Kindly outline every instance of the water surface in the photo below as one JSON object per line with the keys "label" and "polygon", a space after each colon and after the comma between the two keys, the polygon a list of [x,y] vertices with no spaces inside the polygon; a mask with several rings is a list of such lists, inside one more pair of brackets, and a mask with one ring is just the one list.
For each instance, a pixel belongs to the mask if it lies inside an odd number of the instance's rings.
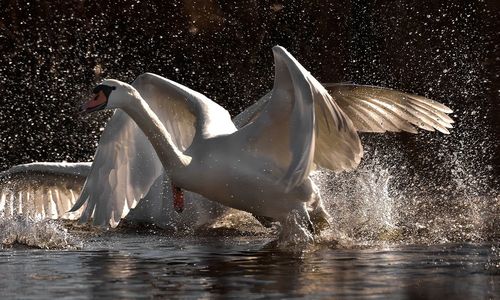
{"label": "water surface", "polygon": [[242,299],[269,298],[305,298],[310,299],[343,298],[406,299],[428,298],[441,299],[497,299],[500,294],[500,263],[497,249],[491,245],[449,244],[430,246],[405,246],[340,249],[328,244],[312,246],[300,251],[285,250],[274,247],[268,237],[193,237],[186,236],[182,237],[112,233],[86,239],[83,250],[40,250],[15,248],[0,250],[0,290],[3,298],[46,299],[54,297],[70,299],[128,299],[175,298],[192,299],[225,297]]}

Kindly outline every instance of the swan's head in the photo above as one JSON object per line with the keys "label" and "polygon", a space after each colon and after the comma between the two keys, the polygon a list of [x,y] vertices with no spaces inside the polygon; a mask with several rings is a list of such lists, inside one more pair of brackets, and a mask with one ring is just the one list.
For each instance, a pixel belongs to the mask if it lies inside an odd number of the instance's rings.
{"label": "swan's head", "polygon": [[94,88],[92,92],[93,94],[89,100],[82,104],[81,109],[82,113],[89,113],[97,111],[106,109],[110,109],[121,108],[131,97],[138,92],[130,85],[126,83],[117,80],[111,79],[107,79],[102,82]]}

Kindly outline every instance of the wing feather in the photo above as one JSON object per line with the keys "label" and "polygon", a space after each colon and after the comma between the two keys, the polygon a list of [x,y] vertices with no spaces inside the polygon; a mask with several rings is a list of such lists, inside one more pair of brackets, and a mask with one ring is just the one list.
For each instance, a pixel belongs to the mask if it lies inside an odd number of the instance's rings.
{"label": "wing feather", "polygon": [[[382,104],[379,106],[372,102],[372,99],[366,98],[359,98],[359,101],[351,104],[354,109],[358,110],[363,117],[370,121],[372,126],[376,126],[376,131],[379,132],[391,131],[394,132],[399,131],[400,126],[406,127],[404,121],[394,114],[391,114],[391,110],[385,110]],[[352,96],[347,99],[351,100]]]}
{"label": "wing feather", "polygon": [[237,128],[241,128],[250,123],[254,121],[255,121],[269,101],[271,99],[272,93],[270,92],[264,96],[256,102],[247,108],[239,114],[234,118],[233,117],[233,122]]}
{"label": "wing feather", "polygon": [[[435,101],[422,97],[403,93],[389,89],[377,87],[361,86],[341,84],[327,84],[325,86],[338,104],[340,110],[347,114],[347,119],[351,120],[358,131],[370,132],[403,131],[417,133],[413,125],[426,130],[433,131],[436,129],[444,133],[449,133],[447,129],[452,127],[453,120],[445,114],[452,112],[449,108]],[[337,169],[348,169],[355,166],[355,164],[343,166]],[[326,146],[321,153],[328,153]],[[339,154],[340,161],[350,161],[341,158]],[[336,157],[331,157],[330,161],[334,161]],[[326,163],[320,165],[328,167]],[[335,170],[335,168],[328,168]]]}
{"label": "wing feather", "polygon": [[68,212],[71,207],[76,201],[75,195],[79,194],[86,177],[90,170],[90,163],[33,163],[29,164],[19,165],[0,173],[0,214],[11,216],[16,214],[20,214],[32,217],[59,219],[74,219],[80,216],[81,211],[77,211],[73,213]]}
{"label": "wing feather", "polygon": [[[351,125],[359,132],[376,132],[380,133],[388,131],[417,133],[415,127],[430,131],[437,130],[447,135],[454,122],[447,114],[453,111],[443,104],[420,96],[409,94],[386,88],[370,86],[347,84],[323,84],[329,94],[315,98],[316,134],[316,148],[314,162],[319,165],[336,171],[347,170],[356,167],[362,155],[362,149],[357,136],[352,130]],[[256,103],[240,114],[235,119],[240,127],[254,120],[263,113],[270,97],[263,97]],[[348,127],[346,131],[341,130]]]}
{"label": "wing feather", "polygon": [[[121,219],[127,215],[130,208],[134,207],[147,191],[153,182],[161,173],[163,169],[160,162],[147,138],[128,115],[118,109],[113,115],[102,134],[89,175],[79,198],[72,211],[76,210],[87,204],[80,218],[80,222],[84,223],[93,217],[93,224],[103,226],[117,226]],[[119,182],[121,187],[116,187]]]}
{"label": "wing feather", "polygon": [[266,155],[285,170],[283,180],[289,189],[301,183],[309,174],[315,163],[319,165],[336,171],[352,169],[358,164],[362,155],[362,147],[355,128],[349,118],[339,107],[320,83],[307,71],[284,49],[280,47],[274,47],[276,69],[275,82],[272,92],[263,97],[254,105],[235,118],[237,125],[242,126],[248,124],[241,129],[242,132],[250,132],[248,139],[252,150],[261,155]]}
{"label": "wing feather", "polygon": [[358,134],[350,119],[342,110],[339,106],[318,81],[311,76],[318,90],[320,96],[315,99],[315,111],[317,115],[320,109],[326,111],[318,120],[316,124],[317,137],[316,146],[316,150],[314,158],[314,162],[320,166],[336,171],[350,170],[356,167],[359,163],[363,154],[363,150],[361,144]]}
{"label": "wing feather", "polygon": [[425,130],[432,131],[437,130],[445,134],[449,134],[448,128],[452,128],[453,121],[447,114],[452,113],[451,109],[442,104],[427,98],[398,91],[386,88],[370,86],[347,84],[324,84],[329,92],[342,109],[346,112],[358,130],[358,131],[365,132],[406,131],[408,132],[417,133],[413,125]]}
{"label": "wing feather", "polygon": [[244,140],[249,141],[246,145],[248,151],[262,159],[273,162],[283,175],[282,182],[286,184],[287,189],[291,189],[305,178],[312,166],[312,157],[314,153],[314,109],[313,92],[305,76],[304,70],[286,50],[280,47],[273,47],[275,63],[275,77],[273,89],[268,100],[264,96],[261,100],[264,107],[253,112],[249,112],[246,117],[239,119],[244,122],[254,119],[256,121],[250,123],[241,129],[237,134],[244,136]]}

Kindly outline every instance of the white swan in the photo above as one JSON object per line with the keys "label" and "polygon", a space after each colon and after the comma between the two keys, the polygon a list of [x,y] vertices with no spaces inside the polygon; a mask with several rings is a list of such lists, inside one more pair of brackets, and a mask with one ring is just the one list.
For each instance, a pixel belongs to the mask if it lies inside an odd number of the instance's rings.
{"label": "white swan", "polygon": [[[76,163],[66,163],[44,162],[18,165],[0,173],[0,217],[21,215],[39,219],[62,219],[75,220],[80,219],[85,207],[71,212],[69,211],[75,204],[91,170],[91,163],[84,162]],[[154,182],[145,196],[139,201],[138,205],[127,214],[126,219],[130,221],[154,224],[166,229],[179,228],[195,228],[212,222],[225,212],[225,208],[194,193],[186,192],[185,197],[186,213],[180,214],[176,213],[171,205],[172,199],[168,197],[173,194],[166,174],[162,174]]]}
{"label": "white swan", "polygon": [[[157,170],[162,168],[159,160],[144,135],[124,113],[118,110],[108,123],[99,143],[92,170],[86,162],[76,169],[74,164],[44,163],[31,164],[14,167],[0,175],[0,213],[24,212],[27,210],[41,216],[69,218],[78,218],[82,209],[74,213],[66,214],[67,208],[72,205],[85,177],[80,169],[85,169],[85,173],[89,173],[85,188],[85,199],[90,204],[85,207],[88,212],[79,220],[86,221],[95,211],[99,212],[93,219],[95,224],[116,226],[121,216],[127,215],[138,199],[134,199],[134,195],[148,195],[128,217],[167,226],[173,225],[201,223],[221,213],[220,207],[203,199],[197,195],[188,192],[186,196],[189,216],[174,213],[170,197],[169,184],[161,184],[162,180],[160,176],[155,178]],[[404,130],[414,132],[414,128],[408,125],[408,121],[428,130],[433,130],[433,126],[447,134],[446,127],[453,121],[441,112],[451,112],[445,107],[428,99],[383,88],[336,84],[328,84],[326,88],[352,120],[358,131],[372,132],[395,131]],[[253,120],[271,97],[266,96],[234,119],[235,124],[240,127]],[[161,110],[163,97],[145,98],[150,106],[163,115]],[[124,192],[113,185],[117,181],[124,182],[129,188]],[[142,181],[135,180],[137,172],[144,176]],[[74,181],[68,173],[74,173],[80,180]],[[163,179],[168,182],[168,178]]]}
{"label": "white swan", "polygon": [[[428,130],[437,130],[447,133],[453,121],[446,114],[452,111],[445,106],[428,99],[382,88],[350,85],[326,85],[331,95],[282,47],[274,47],[276,74],[273,90],[234,120],[239,125],[247,124],[238,130],[231,120],[227,111],[204,96],[177,83],[152,74],[143,74],[131,85],[115,80],[106,80],[94,90],[96,96],[82,107],[88,112],[104,109],[120,108],[113,118],[121,117],[129,123],[124,113],[128,114],[146,134],[170,178],[176,186],[195,192],[225,205],[277,220],[287,225],[291,215],[297,217],[300,224],[312,230],[309,213],[315,222],[324,221],[328,216],[324,210],[320,198],[308,176],[310,171],[317,165],[336,171],[349,170],[357,166],[363,153],[357,131],[369,132],[404,131],[415,132],[413,125]],[[113,147],[103,157],[125,156],[111,162],[108,168],[94,162],[93,171],[101,172],[106,176],[112,175],[109,183],[104,186],[123,196],[108,200],[100,198],[94,189],[84,190],[74,210],[88,202],[82,217],[87,220],[94,213],[94,220],[109,220],[112,226],[122,217],[114,212],[125,213],[123,198],[129,208],[134,206],[161,173],[161,167],[147,168],[149,151],[144,144],[131,142],[117,151]],[[131,148],[133,155],[140,152],[145,161],[130,162],[131,157],[126,154]],[[99,183],[90,175],[85,186],[99,187]],[[135,128],[130,124],[125,128]]]}
{"label": "white swan", "polygon": [[[45,162],[18,165],[0,173],[0,217],[21,215],[39,219],[59,219],[76,220],[80,219],[85,207],[74,211],[70,211],[78,199],[87,177],[90,173],[92,163],[86,162],[73,163],[59,162]],[[185,197],[186,213],[179,214],[168,204],[172,202],[169,197],[172,193],[168,178],[163,174],[158,177],[138,205],[127,214],[126,219],[130,221],[153,224],[167,229],[178,228],[195,228],[212,222],[226,211],[225,208],[194,193],[186,192]]]}

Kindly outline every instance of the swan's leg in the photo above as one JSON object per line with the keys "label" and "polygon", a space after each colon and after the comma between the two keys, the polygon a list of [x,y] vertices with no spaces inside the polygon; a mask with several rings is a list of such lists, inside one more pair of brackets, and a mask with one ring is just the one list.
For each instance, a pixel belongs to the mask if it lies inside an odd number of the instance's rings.
{"label": "swan's leg", "polygon": [[316,231],[319,232],[330,226],[331,217],[326,210],[320,194],[319,188],[312,182],[313,192],[311,196],[311,200],[308,203],[308,210],[313,224]]}
{"label": "swan's leg", "polygon": [[172,183],[173,200],[173,204],[174,208],[177,213],[182,213],[182,212],[184,209],[184,195],[183,190]]}

